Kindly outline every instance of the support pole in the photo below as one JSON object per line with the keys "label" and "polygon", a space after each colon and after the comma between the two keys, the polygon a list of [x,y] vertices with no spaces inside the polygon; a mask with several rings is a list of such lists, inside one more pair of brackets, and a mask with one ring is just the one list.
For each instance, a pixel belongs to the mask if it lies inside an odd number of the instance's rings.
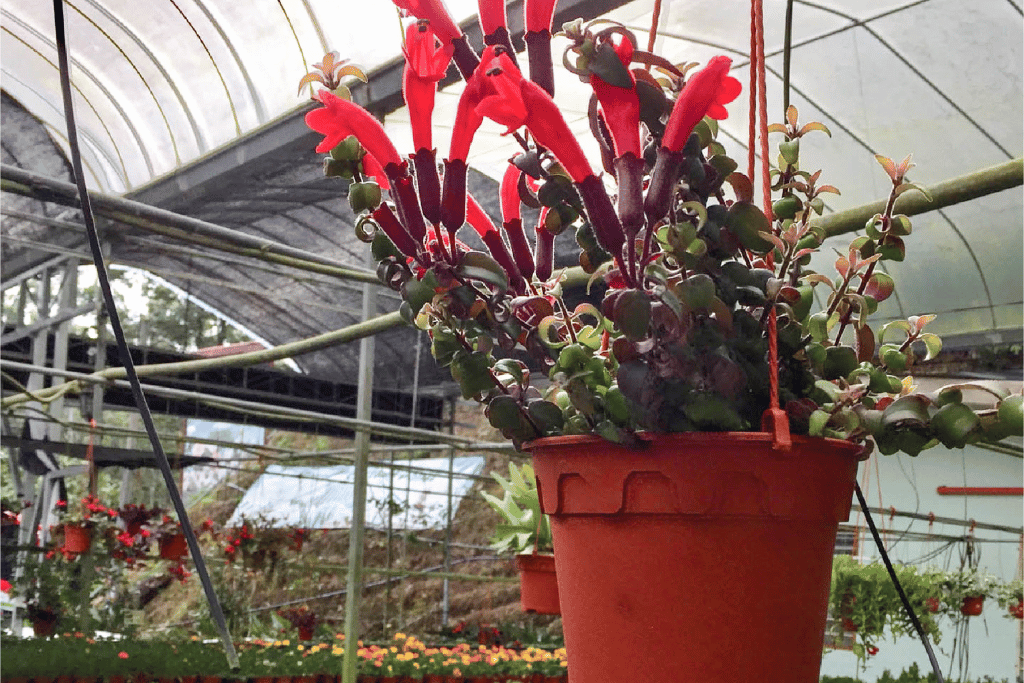
{"label": "support pole", "polygon": [[[358,660],[357,652],[360,627],[360,605],[362,593],[362,576],[367,478],[370,440],[370,431],[358,431],[355,438],[355,452],[353,494],[353,512],[350,537],[345,614],[345,643],[342,676],[342,683],[356,683]],[[372,408],[374,355],[374,337],[368,336],[360,339],[360,355],[357,403],[357,420],[370,421]],[[363,299],[363,320],[369,320],[376,312],[376,291],[372,285],[365,284]]]}
{"label": "support pole", "polygon": [[[1015,187],[1024,185],[1024,159],[1018,158],[979,171],[952,178],[926,188],[932,200],[917,192],[906,192],[896,200],[895,211],[909,216],[940,209]],[[811,222],[825,228],[826,238],[863,229],[867,221],[873,216],[885,210],[885,200],[824,216]]]}

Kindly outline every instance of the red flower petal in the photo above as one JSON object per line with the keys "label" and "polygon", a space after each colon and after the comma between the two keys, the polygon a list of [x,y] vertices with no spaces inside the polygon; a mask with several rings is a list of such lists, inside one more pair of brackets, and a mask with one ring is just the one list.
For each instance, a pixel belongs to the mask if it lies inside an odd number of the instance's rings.
{"label": "red flower petal", "polygon": [[526,0],[524,8],[525,20],[526,28],[527,32],[537,32],[550,31],[553,17],[556,0]]}
{"label": "red flower petal", "polygon": [[729,103],[739,95],[741,87],[738,81],[728,75],[732,60],[723,56],[716,56],[709,61],[707,65],[687,82],[675,104],[662,140],[662,146],[672,151],[678,151],[682,149],[696,125],[707,115],[717,120],[725,119],[728,115],[723,105]]}
{"label": "red flower petal", "polygon": [[430,21],[433,29],[440,39],[447,44],[460,37],[462,33],[449,14],[440,0],[393,0],[395,5],[419,19]]}
{"label": "red flower petal", "polygon": [[325,136],[324,140],[315,148],[318,153],[328,152],[350,135],[355,135],[361,144],[381,165],[385,166],[390,163],[401,164],[401,158],[379,122],[363,108],[353,103],[338,97],[326,90],[319,90],[313,97],[325,105],[323,109],[317,109],[306,114],[305,121],[309,127]]}

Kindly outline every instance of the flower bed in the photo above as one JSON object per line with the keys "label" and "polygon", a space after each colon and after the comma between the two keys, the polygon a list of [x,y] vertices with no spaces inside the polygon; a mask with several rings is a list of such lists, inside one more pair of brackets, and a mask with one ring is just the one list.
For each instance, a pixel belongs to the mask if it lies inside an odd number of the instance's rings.
{"label": "flower bed", "polygon": [[[46,639],[19,639],[5,636],[0,642],[3,652],[0,675],[5,682],[22,679],[39,683],[59,678],[63,683],[100,677],[107,681],[125,676],[130,680],[150,679],[205,683],[210,680],[241,681],[270,677],[302,679],[308,683],[335,681],[341,672],[345,637],[339,634],[332,642],[299,643],[288,640],[243,642],[237,645],[241,668],[231,672],[219,643],[153,641],[97,640],[70,632]],[[389,644],[359,646],[359,679],[366,683],[380,679],[429,682],[502,680],[535,683],[564,683],[566,676],[564,648],[551,651],[534,648],[517,650],[496,646],[462,644],[450,647],[430,647],[414,637],[398,634]],[[73,662],[74,672],[67,670]]]}

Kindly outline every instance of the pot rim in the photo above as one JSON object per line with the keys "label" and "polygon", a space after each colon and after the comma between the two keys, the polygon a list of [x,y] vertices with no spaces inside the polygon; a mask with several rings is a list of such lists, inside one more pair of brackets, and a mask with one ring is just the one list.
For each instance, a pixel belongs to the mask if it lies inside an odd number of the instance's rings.
{"label": "pot rim", "polygon": [[[640,440],[649,444],[657,441],[696,444],[718,445],[726,443],[759,443],[770,444],[774,443],[775,435],[770,432],[710,432],[696,431],[694,432],[637,432],[635,436]],[[602,443],[641,452],[645,449],[631,449],[627,445],[615,443],[596,435],[559,435],[538,438],[525,442],[522,446],[522,451],[531,451],[538,447],[558,445],[577,445],[581,446]],[[803,443],[807,444],[822,443],[841,450],[858,451],[858,461],[866,460],[872,452],[863,445],[840,439],[799,435],[792,435],[793,444]]]}

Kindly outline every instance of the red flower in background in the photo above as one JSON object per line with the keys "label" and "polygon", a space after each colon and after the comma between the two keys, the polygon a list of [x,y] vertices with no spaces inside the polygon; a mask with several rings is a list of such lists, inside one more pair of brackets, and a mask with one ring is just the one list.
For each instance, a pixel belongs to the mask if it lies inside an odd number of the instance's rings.
{"label": "red flower in background", "polygon": [[416,149],[432,149],[432,132],[431,119],[434,105],[437,82],[443,78],[450,62],[453,50],[451,44],[441,45],[428,21],[421,20],[407,26],[404,52],[406,61],[403,77],[403,93],[410,115],[414,145]]}
{"label": "red flower in background", "polygon": [[462,36],[462,32],[452,19],[441,0],[393,0],[396,6],[417,18],[429,21],[436,34],[446,45]]}
{"label": "red flower in background", "polygon": [[314,110],[306,114],[305,121],[310,128],[324,135],[324,139],[316,148],[316,152],[321,153],[329,152],[350,135],[354,135],[370,155],[381,165],[395,164],[400,165],[402,160],[380,123],[362,107],[336,96],[327,90],[321,89],[314,95],[315,99],[323,104],[324,108]]}
{"label": "red flower in background", "polygon": [[672,151],[680,151],[687,141],[694,128],[706,115],[716,120],[723,120],[729,117],[724,105],[736,99],[741,91],[741,84],[734,78],[728,75],[732,60],[723,56],[716,56],[710,60],[705,67],[688,80],[674,106],[662,140],[662,146]]}
{"label": "red flower in background", "polygon": [[498,29],[507,27],[507,23],[504,0],[479,0],[478,4],[479,12],[479,18],[484,37],[494,34]]}
{"label": "red flower in background", "polygon": [[538,32],[549,31],[552,23],[555,5],[557,0],[526,0],[524,8],[525,23],[527,32]]}
{"label": "red flower in background", "polygon": [[631,61],[634,48],[630,41],[619,36],[619,43],[613,43],[615,53],[628,72],[632,86],[627,88],[609,84],[596,74],[591,74],[590,82],[603,111],[605,121],[611,135],[615,149],[615,156],[620,157],[630,151],[638,158],[642,157],[639,133],[640,110],[635,78],[628,68]]}

